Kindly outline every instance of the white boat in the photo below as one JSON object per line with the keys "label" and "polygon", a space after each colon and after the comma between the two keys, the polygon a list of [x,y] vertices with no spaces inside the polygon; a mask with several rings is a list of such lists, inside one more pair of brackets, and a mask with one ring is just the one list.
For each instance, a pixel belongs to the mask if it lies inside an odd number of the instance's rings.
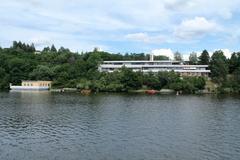
{"label": "white boat", "polygon": [[21,85],[17,86],[15,86],[11,84],[10,85],[10,89],[13,90],[49,90],[51,86],[51,83],[53,82],[49,81],[22,81]]}
{"label": "white boat", "polygon": [[45,86],[10,86],[10,89],[13,90],[49,90],[49,87]]}

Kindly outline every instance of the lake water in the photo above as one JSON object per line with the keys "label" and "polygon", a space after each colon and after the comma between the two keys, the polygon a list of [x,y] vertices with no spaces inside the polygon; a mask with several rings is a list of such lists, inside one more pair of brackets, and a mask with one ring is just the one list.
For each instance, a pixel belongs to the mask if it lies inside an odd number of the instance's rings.
{"label": "lake water", "polygon": [[207,95],[203,96],[191,95],[178,96],[172,95],[158,95],[154,96],[142,95],[108,94],[102,94],[87,96],[82,96],[76,93],[72,94],[67,94],[43,92],[12,92],[8,93],[0,93],[0,160],[76,160],[80,159],[87,160],[196,160],[240,160],[240,96],[213,96]]}

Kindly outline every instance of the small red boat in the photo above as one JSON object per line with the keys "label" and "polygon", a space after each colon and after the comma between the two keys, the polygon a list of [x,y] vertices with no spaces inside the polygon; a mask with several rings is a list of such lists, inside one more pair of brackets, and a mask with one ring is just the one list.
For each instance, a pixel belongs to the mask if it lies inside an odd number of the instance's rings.
{"label": "small red boat", "polygon": [[147,90],[144,92],[150,95],[153,95],[157,93],[157,91],[155,90]]}

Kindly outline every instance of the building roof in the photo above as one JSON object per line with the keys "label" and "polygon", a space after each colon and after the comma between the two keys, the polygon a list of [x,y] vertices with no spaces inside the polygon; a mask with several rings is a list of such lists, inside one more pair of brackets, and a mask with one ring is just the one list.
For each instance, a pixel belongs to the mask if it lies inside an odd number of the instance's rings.
{"label": "building roof", "polygon": [[116,67],[116,68],[124,66],[129,67],[147,67],[151,68],[154,67],[152,68],[159,67],[191,67],[189,68],[194,67],[202,67],[206,68],[209,66],[207,65],[171,65],[173,64],[169,65],[130,65],[132,64],[128,65],[121,65],[123,64],[119,65],[104,64],[99,65],[102,67]]}
{"label": "building roof", "polygon": [[132,60],[130,61],[102,61],[105,63],[139,63],[144,62],[142,63],[155,62],[164,62],[162,63],[167,62],[176,63],[180,63],[180,61],[165,60],[156,60],[152,61],[146,60]]}
{"label": "building roof", "polygon": [[22,82],[53,82],[51,81],[39,80],[22,80]]}

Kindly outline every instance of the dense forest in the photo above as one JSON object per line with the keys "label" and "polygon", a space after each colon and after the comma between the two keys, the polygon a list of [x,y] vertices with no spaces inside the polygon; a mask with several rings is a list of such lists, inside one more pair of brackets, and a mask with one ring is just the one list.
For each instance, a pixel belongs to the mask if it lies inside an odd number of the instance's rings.
{"label": "dense forest", "polygon": [[[131,90],[143,89],[154,89],[159,90],[163,88],[167,88],[188,93],[193,93],[204,88],[207,79],[200,77],[180,77],[177,73],[171,72],[164,72],[144,74],[140,72],[133,72],[129,69],[123,67],[120,71],[111,73],[101,73],[98,71],[98,67],[101,62],[105,60],[149,60],[149,54],[139,53],[113,54],[95,49],[91,52],[81,53],[75,53],[66,48],[61,47],[57,50],[53,44],[51,47],[46,47],[41,51],[36,51],[36,50],[33,44],[29,45],[21,42],[14,41],[11,47],[7,48],[0,48],[0,90],[9,90],[9,83],[16,84],[20,84],[22,80],[53,80],[53,88],[68,88],[89,89],[96,91],[109,92],[123,92]],[[208,64],[211,71],[211,79],[218,86],[218,90],[221,92],[228,90],[239,93],[240,89],[240,53],[233,53],[231,58],[227,59],[221,50],[214,52],[210,58],[208,51],[204,50],[198,58],[196,53],[191,53],[188,62],[183,62],[189,64]],[[176,52],[174,56],[175,60],[183,61],[181,53]],[[161,60],[167,60],[170,58],[163,56],[158,56],[154,59]]]}

